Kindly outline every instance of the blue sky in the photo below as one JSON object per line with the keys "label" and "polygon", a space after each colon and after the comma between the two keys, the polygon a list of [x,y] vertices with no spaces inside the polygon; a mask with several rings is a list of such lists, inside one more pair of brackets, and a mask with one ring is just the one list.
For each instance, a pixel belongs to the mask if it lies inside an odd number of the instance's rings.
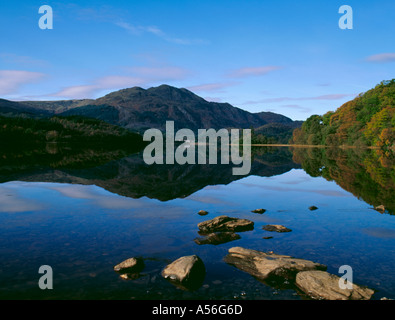
{"label": "blue sky", "polygon": [[[187,88],[210,101],[228,102],[235,106],[252,112],[271,111],[286,115],[295,120],[303,120],[312,114],[322,114],[329,110],[334,110],[360,93],[370,89],[382,80],[395,79],[395,1],[288,1],[247,1],[184,0],[180,1],[77,1],[65,3],[54,1],[0,1],[0,97],[12,100],[52,100],[82,98],[96,98],[115,90],[135,86],[147,88],[165,83],[173,86]],[[40,15],[37,11],[41,5],[50,5],[53,10],[53,30],[41,30],[38,25]],[[337,24],[341,16],[338,11],[341,5],[350,5],[353,10],[353,30],[341,30]]]}

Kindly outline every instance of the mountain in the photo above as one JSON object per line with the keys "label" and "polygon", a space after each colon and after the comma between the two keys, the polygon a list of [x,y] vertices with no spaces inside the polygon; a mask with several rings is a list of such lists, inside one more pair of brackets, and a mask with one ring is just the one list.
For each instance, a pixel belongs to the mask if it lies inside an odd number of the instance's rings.
{"label": "mountain", "polygon": [[374,146],[386,149],[394,148],[395,138],[395,79],[388,81],[383,81],[372,89],[345,103],[334,112],[331,111],[322,116],[318,115],[313,115],[306,120],[301,127],[294,130],[290,143],[297,144],[324,145],[342,145],[365,146]]}
{"label": "mountain", "polygon": [[[272,123],[276,123],[289,126],[299,126],[298,123],[282,115],[270,112],[251,113],[226,103],[209,102],[190,91],[183,88],[177,88],[166,85],[145,89],[137,87],[125,89],[110,93],[98,99],[51,101],[30,101],[20,102],[20,105],[39,113],[66,116],[75,115],[97,119],[135,131],[142,132],[149,128],[156,128],[164,130],[166,120],[173,120],[175,124],[175,129],[188,128],[192,130],[213,128],[217,130],[221,128],[257,128]],[[1,102],[0,104],[0,115],[1,113]]]}
{"label": "mountain", "polygon": [[146,89],[135,87],[121,90],[109,94],[92,102],[88,105],[70,110],[63,113],[65,115],[72,115],[76,114],[91,117],[98,117],[103,120],[108,119],[109,122],[131,129],[141,131],[151,128],[165,129],[165,120],[173,120],[175,124],[175,129],[188,128],[194,131],[205,128],[243,128],[258,127],[271,122],[292,123],[292,120],[284,116],[268,112],[263,112],[255,114],[235,107],[227,103],[209,102],[186,89],[181,89],[165,85]]}

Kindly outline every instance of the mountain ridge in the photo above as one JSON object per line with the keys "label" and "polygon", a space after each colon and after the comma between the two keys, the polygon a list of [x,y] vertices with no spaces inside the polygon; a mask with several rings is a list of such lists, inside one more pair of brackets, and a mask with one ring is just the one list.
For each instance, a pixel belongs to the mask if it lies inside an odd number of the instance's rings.
{"label": "mountain ridge", "polygon": [[[150,128],[156,128],[164,131],[166,120],[173,120],[175,124],[175,129],[188,128],[194,131],[199,129],[244,128],[258,128],[271,123],[276,123],[286,135],[291,135],[294,128],[301,124],[283,115],[271,112],[261,112],[253,113],[234,106],[228,103],[208,101],[185,88],[178,88],[163,84],[159,86],[146,89],[135,87],[114,91],[96,99],[79,99],[51,101],[35,101],[9,102],[14,108],[6,109],[5,99],[0,105],[0,115],[4,115],[4,110],[12,114],[12,109],[17,114],[25,113],[27,117],[36,111],[36,116],[70,116],[74,115],[97,119],[135,131],[140,132]],[[19,103],[21,110],[16,110]]]}

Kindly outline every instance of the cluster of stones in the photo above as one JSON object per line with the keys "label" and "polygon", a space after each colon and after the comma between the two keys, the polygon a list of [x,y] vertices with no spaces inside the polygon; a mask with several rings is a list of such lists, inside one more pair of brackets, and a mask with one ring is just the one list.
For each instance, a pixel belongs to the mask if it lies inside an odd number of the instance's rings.
{"label": "cluster of stones", "polygon": [[[343,289],[339,285],[340,277],[326,272],[326,266],[309,260],[295,258],[290,256],[232,246],[224,258],[225,262],[249,274],[262,281],[281,278],[291,282],[303,293],[315,299],[340,300],[369,300],[374,293],[374,290],[354,284]],[[241,238],[236,232],[253,230],[254,222],[250,220],[230,217],[222,215],[198,224],[199,234],[205,237],[194,240],[199,244],[218,244]],[[185,290],[195,290],[203,284],[206,272],[205,266],[201,258],[196,255],[189,255],[180,257],[168,265],[162,270],[161,275],[175,285]],[[114,271],[119,272],[124,279],[135,279],[144,267],[143,259],[133,257],[122,262],[114,267]],[[267,231],[284,232],[290,232],[291,230],[281,225],[267,225],[262,228]],[[261,209],[251,211],[261,214],[267,210]],[[205,215],[209,213],[201,210],[198,215]],[[316,206],[309,210],[317,210]]]}

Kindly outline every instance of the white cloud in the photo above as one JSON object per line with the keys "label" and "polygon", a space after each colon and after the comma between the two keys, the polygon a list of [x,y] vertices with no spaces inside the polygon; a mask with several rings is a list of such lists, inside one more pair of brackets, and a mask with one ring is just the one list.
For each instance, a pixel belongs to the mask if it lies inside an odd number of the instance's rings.
{"label": "white cloud", "polygon": [[34,83],[40,80],[46,76],[42,73],[26,71],[18,70],[0,70],[0,95],[7,95],[12,94],[18,91],[20,87],[27,84]]}
{"label": "white cloud", "polygon": [[129,76],[111,75],[99,78],[92,81],[92,84],[86,84],[67,87],[52,95],[53,96],[76,99],[91,98],[102,91],[109,90],[115,90],[138,86],[146,86],[151,83],[162,81],[167,81],[180,80],[184,78],[189,74],[188,70],[178,67],[168,66],[170,67],[141,67],[123,68],[124,71],[133,73],[136,76]]}
{"label": "white cloud", "polygon": [[339,100],[348,97],[357,96],[354,94],[328,94],[326,95],[315,96],[307,97],[286,97],[268,98],[256,100],[247,101],[242,104],[246,105],[248,104],[267,103],[281,102],[288,101],[297,101],[318,100]]}
{"label": "white cloud", "polygon": [[366,58],[366,61],[371,62],[383,63],[390,62],[395,62],[395,53],[384,53],[380,54],[372,55]]}
{"label": "white cloud", "polygon": [[141,78],[124,76],[107,76],[98,79],[94,81],[93,85],[80,85],[67,87],[58,92],[53,95],[55,96],[69,98],[77,99],[90,98],[98,92],[104,90],[109,90],[139,86],[145,83],[146,80]]}
{"label": "white cloud", "polygon": [[0,56],[0,60],[1,60],[8,64],[26,65],[30,66],[39,67],[47,66],[49,62],[42,60],[33,58],[29,56],[24,56],[18,55],[11,53],[1,53]]}
{"label": "white cloud", "polygon": [[228,87],[237,85],[240,82],[219,82],[217,83],[211,83],[198,85],[192,86],[187,87],[188,90],[195,92],[219,92]]}

